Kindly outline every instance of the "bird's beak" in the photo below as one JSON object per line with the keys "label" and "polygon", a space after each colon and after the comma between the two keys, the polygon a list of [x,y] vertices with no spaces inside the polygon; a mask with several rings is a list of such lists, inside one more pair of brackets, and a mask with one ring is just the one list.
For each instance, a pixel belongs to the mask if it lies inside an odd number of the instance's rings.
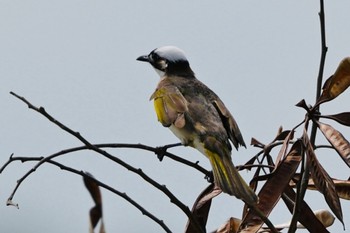
{"label": "bird's beak", "polygon": [[135,60],[146,62],[149,62],[149,58],[148,55],[144,55],[139,57]]}

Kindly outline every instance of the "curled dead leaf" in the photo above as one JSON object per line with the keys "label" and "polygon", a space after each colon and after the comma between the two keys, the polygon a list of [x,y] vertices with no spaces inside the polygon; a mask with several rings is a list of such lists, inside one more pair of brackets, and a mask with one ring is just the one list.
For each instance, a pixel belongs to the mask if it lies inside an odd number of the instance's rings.
{"label": "curled dead leaf", "polygon": [[326,118],[334,120],[341,124],[346,126],[350,126],[350,112],[345,112],[341,113],[332,115],[322,115],[319,117],[323,118]]}
{"label": "curled dead leaf", "polygon": [[350,57],[345,57],[340,63],[334,74],[325,82],[322,93],[318,101],[316,102],[319,104],[334,99],[347,89],[350,85]]}
{"label": "curled dead leaf", "polygon": [[339,197],[348,200],[350,200],[350,180],[334,180],[334,181],[336,188]]}
{"label": "curled dead leaf", "polygon": [[241,220],[236,218],[231,217],[230,219],[216,230],[211,233],[237,233],[240,225],[241,224]]}
{"label": "curled dead leaf", "polygon": [[102,217],[102,199],[100,190],[99,186],[95,181],[90,173],[86,172],[85,171],[86,176],[83,177],[83,179],[84,183],[92,198],[94,200],[95,206],[90,209],[90,214],[89,212],[90,218],[90,232],[94,232],[93,230],[96,226],[99,221],[101,220],[100,231],[100,233],[105,232],[104,225]]}
{"label": "curled dead leaf", "polygon": [[[334,179],[334,178],[332,179],[336,189],[338,195],[340,199],[350,200],[350,180],[344,180]],[[290,183],[288,184],[292,187],[295,188],[300,178],[299,174],[295,176],[294,176]],[[308,186],[307,189],[312,190],[317,190],[315,186],[315,184],[312,178],[310,178],[308,182]]]}
{"label": "curled dead leaf", "polygon": [[[303,146],[300,140],[297,140],[293,145],[286,157],[282,160],[273,173],[266,182],[261,189],[258,196],[259,198],[259,202],[256,206],[258,210],[260,210],[263,215],[267,217],[271,212],[279,200],[286,186],[288,186],[290,180],[294,175],[300,163],[301,159],[301,155],[303,152]],[[244,218],[241,224],[240,228],[241,232],[249,233],[253,232],[257,232],[262,226],[264,222],[257,214],[255,210],[250,209]]]}
{"label": "curled dead leaf", "polygon": [[306,103],[306,102],[303,98],[302,100],[298,102],[295,106],[300,107],[306,110],[307,112],[309,108],[309,107]]}
{"label": "curled dead leaf", "polygon": [[[284,130],[286,131],[281,131],[276,137],[274,140],[275,141],[282,141],[286,139],[289,135],[291,132],[291,130]],[[293,139],[293,134],[291,134],[290,139]]]}
{"label": "curled dead leaf", "polygon": [[335,218],[330,212],[330,211],[323,209],[319,210],[318,210],[314,212],[316,217],[320,220],[325,227],[329,227],[329,226],[333,225]]}
{"label": "curled dead leaf", "polygon": [[[325,209],[320,209],[322,210],[318,210],[314,211],[314,214],[316,217],[326,228],[332,225],[333,225],[335,218],[329,211]],[[291,227],[290,226],[290,221],[285,223],[275,225],[276,228],[280,230]],[[301,223],[297,223],[297,228],[301,229],[305,229],[305,228]]]}
{"label": "curled dead leaf", "polygon": [[252,139],[251,137],[251,141],[250,145],[254,146],[255,147],[264,148],[265,144],[262,143],[253,137]]}
{"label": "curled dead leaf", "polygon": [[314,152],[313,147],[305,131],[304,130],[303,139],[304,145],[306,149],[306,153],[308,157],[308,165],[310,169],[310,173],[316,187],[318,191],[322,193],[328,205],[333,212],[337,217],[344,225],[343,221],[343,217],[341,205],[339,197],[337,193],[335,185],[332,179],[327,172],[319,162]]}
{"label": "curled dead leaf", "polygon": [[[192,208],[192,213],[194,217],[195,217],[202,228],[205,230],[209,212],[211,205],[212,199],[218,195],[222,192],[220,188],[219,188],[213,184],[210,184],[197,198]],[[190,220],[188,220],[185,232],[186,233],[196,232],[195,228]]]}
{"label": "curled dead leaf", "polygon": [[317,122],[319,128],[324,135],[330,143],[332,146],[337,152],[348,166],[350,167],[350,143],[346,140],[342,134],[331,126],[327,124],[319,122]]}
{"label": "curled dead leaf", "polygon": [[276,166],[275,169],[276,169],[278,164],[282,161],[283,157],[284,159],[290,142],[293,138],[294,132],[292,131],[290,131],[286,136],[283,142],[283,144],[280,150],[276,159],[276,163],[275,161]]}

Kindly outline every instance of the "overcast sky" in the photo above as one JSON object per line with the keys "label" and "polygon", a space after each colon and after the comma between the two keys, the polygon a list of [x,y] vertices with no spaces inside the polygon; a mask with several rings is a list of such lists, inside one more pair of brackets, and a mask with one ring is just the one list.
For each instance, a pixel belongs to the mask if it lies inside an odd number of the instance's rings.
{"label": "overcast sky", "polygon": [[[248,146],[252,136],[267,144],[274,138],[279,126],[289,129],[299,123],[306,113],[294,105],[302,99],[313,105],[320,55],[319,1],[199,1],[94,1],[0,0],[0,104],[2,111],[0,118],[0,164],[5,163],[12,152],[18,156],[46,156],[64,149],[82,145],[77,139],[64,132],[40,115],[30,110],[20,101],[9,94],[11,90],[25,97],[37,106],[42,106],[56,118],[74,130],[78,131],[92,143],[120,142],[139,143],[156,146],[179,142],[171,132],[158,123],[149,98],[160,78],[149,65],[135,61],[137,57],[148,53],[155,48],[164,45],[174,45],[184,50],[197,77],[217,93],[235,116]],[[89,194],[84,188],[81,177],[64,172],[50,165],[44,165],[23,183],[13,200],[21,205],[19,210],[4,205],[16,182],[33,164],[14,163],[0,177],[0,232],[88,232],[88,212],[93,204]],[[165,222],[173,232],[182,232],[187,221],[186,216],[163,195],[136,175],[94,153],[87,151],[63,156],[58,161],[77,169],[89,171],[97,178],[127,194]],[[207,186],[202,174],[168,159],[160,163],[152,153],[136,150],[110,150],[110,152],[134,166],[142,168],[148,175],[167,187],[184,203],[191,206],[199,193]],[[349,11],[350,1],[326,1],[326,27],[328,51],[325,68],[325,77],[329,77],[343,58],[350,55]],[[103,190],[104,215],[107,232],[162,232],[161,228],[121,198]],[[221,194],[213,202],[207,229],[213,230],[232,216],[240,218],[242,202]],[[326,152],[318,153],[320,161],[333,178],[347,179],[350,171],[337,154]],[[348,91],[337,99],[322,106],[322,112],[331,114],[350,110],[349,100],[350,95]],[[209,169],[210,165],[204,156],[190,148],[179,148],[170,150],[192,161],[200,161],[201,165]],[[242,164],[259,151],[249,146],[233,154],[234,164]],[[316,191],[307,192],[306,199],[313,209],[327,208],[323,197]],[[290,217],[282,202],[270,216],[275,224],[287,221]],[[342,201],[345,223],[350,230],[350,202]],[[342,232],[342,226],[337,220],[329,232]],[[334,124],[349,140],[350,129]],[[247,180],[251,178],[251,173],[241,172]],[[325,142],[318,133],[319,143]]]}

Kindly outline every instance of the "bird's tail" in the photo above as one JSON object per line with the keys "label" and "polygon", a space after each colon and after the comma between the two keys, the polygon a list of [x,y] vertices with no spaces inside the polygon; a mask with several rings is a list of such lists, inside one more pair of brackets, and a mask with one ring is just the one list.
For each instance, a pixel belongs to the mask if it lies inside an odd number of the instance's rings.
{"label": "bird's tail", "polygon": [[210,160],[212,166],[214,177],[215,182],[222,190],[224,192],[234,196],[242,200],[248,204],[253,204],[257,203],[258,199],[254,192],[247,184],[243,179],[234,166],[231,160],[231,156],[220,156],[216,153],[207,150],[206,152],[208,157]]}

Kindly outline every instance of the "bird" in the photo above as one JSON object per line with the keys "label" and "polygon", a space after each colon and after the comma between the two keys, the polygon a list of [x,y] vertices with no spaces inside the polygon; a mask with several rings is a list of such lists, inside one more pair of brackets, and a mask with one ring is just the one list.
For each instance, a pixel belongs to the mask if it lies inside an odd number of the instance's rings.
{"label": "bird", "polygon": [[223,192],[242,200],[247,204],[253,205],[257,203],[258,199],[255,193],[242,178],[232,162],[231,154],[232,148],[231,143],[238,150],[239,146],[246,147],[240,130],[234,118],[224,104],[216,94],[196,77],[185,55],[184,51],[174,46],[163,46],[153,50],[147,55],[139,56],[136,60],[149,63],[156,71],[160,75],[160,80],[150,99],[154,101],[154,107],[159,122],[165,127],[169,128],[181,142],[185,146],[189,146],[196,149],[208,158],[212,167],[215,185],[219,187]]}

